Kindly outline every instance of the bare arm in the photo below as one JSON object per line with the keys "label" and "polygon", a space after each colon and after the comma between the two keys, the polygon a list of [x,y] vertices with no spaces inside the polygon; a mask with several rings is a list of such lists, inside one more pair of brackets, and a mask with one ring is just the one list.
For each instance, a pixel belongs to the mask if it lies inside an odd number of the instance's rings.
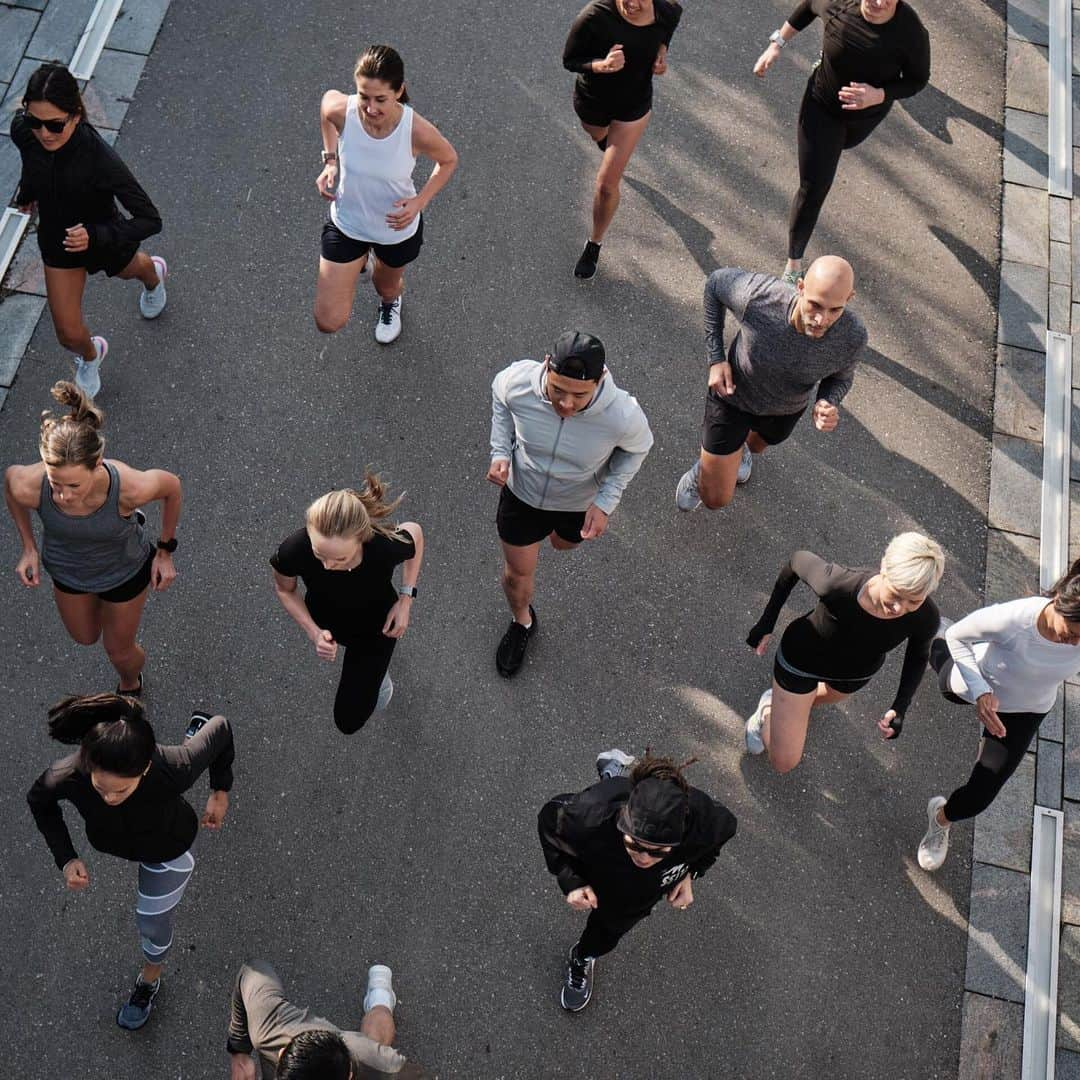
{"label": "bare arm", "polygon": [[38,508],[40,501],[41,481],[45,465],[38,463],[29,466],[12,465],[5,471],[4,494],[6,503],[22,542],[22,554],[16,566],[17,577],[24,585],[33,587],[40,584],[40,571],[39,556],[29,511]]}
{"label": "bare arm", "polygon": [[421,209],[426,209],[434,197],[444,188],[451,178],[458,164],[458,156],[454,148],[432,123],[414,113],[412,138],[414,155],[426,157],[435,162],[435,167],[417,197],[421,202]]}
{"label": "bare arm", "polygon": [[285,609],[288,613],[304,631],[307,636],[313,641],[320,635],[321,629],[312,618],[303,599],[298,592],[298,579],[294,577],[287,577],[273,570],[274,586],[275,593]]}
{"label": "bare arm", "polygon": [[337,157],[340,134],[344,127],[348,102],[347,95],[335,90],[329,90],[323,96],[320,106],[320,130],[323,150],[334,155],[334,160],[325,162],[316,182],[317,188],[323,197],[333,200],[339,172],[339,164]]}
{"label": "bare arm", "polygon": [[[413,541],[415,550],[413,556],[402,563],[402,587],[416,587],[424,551],[424,536],[420,525],[414,522],[405,522],[399,526],[399,531],[408,535]],[[387,636],[399,639],[408,628],[413,600],[411,596],[400,595],[388,614],[382,632]]]}
{"label": "bare arm", "polygon": [[[182,493],[180,480],[175,474],[161,469],[136,470],[120,462],[114,462],[120,478],[121,491],[119,504],[120,512],[126,516],[139,507],[154,501],[163,501],[160,537],[162,541],[172,540],[175,536],[181,511]],[[151,575],[151,587],[156,591],[162,591],[168,588],[177,575],[172,554],[159,548],[156,552]]]}

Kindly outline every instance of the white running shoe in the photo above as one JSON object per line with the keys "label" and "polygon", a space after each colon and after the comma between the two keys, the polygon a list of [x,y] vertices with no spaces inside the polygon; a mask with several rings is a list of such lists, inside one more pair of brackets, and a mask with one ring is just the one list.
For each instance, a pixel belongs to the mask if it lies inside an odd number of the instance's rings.
{"label": "white running shoe", "polygon": [[952,620],[943,615],[939,615],[939,625],[934,637],[944,639],[947,630],[954,624],[954,620]]}
{"label": "white running shoe", "polygon": [[636,758],[616,748],[598,754],[596,761],[596,768],[600,779],[612,778],[628,776]]}
{"label": "white running shoe", "polygon": [[80,356],[75,356],[76,368],[75,383],[86,396],[93,399],[100,390],[101,384],[99,369],[108,352],[108,344],[106,338],[94,335],[91,339],[95,347],[97,358],[93,361],[87,361]]}
{"label": "white running shoe", "polygon": [[385,710],[391,701],[394,691],[394,686],[391,677],[387,671],[380,686],[375,709],[377,711]]}
{"label": "white running shoe", "polygon": [[396,1005],[396,995],[392,987],[392,970],[386,965],[374,965],[370,967],[367,991],[363,1000],[363,1009],[365,1013],[375,1006],[382,1005],[388,1008],[392,1013]]}
{"label": "white running shoe", "polygon": [[140,312],[145,319],[155,319],[164,311],[166,304],[166,293],[165,284],[168,274],[168,267],[165,259],[155,255],[150,257],[155,266],[159,280],[158,285],[152,289],[143,288],[139,298],[139,304]]}
{"label": "white running shoe", "polygon": [[756,710],[746,722],[745,729],[745,741],[747,752],[753,755],[761,755],[765,749],[765,745],[761,732],[761,728],[764,721],[764,710],[771,706],[772,688],[770,687],[760,697]]}
{"label": "white running shoe", "polygon": [[736,478],[736,485],[744,485],[749,479],[751,474],[753,462],[753,458],[748,446],[744,443],[742,450],[742,455]]}
{"label": "white running shoe", "polygon": [[942,827],[938,824],[936,817],[938,810],[945,805],[947,800],[939,795],[929,799],[927,808],[928,830],[920,842],[918,850],[918,863],[924,870],[931,871],[938,869],[943,863],[947,855],[949,839],[949,826]]}
{"label": "white running shoe", "polygon": [[678,510],[685,512],[691,512],[699,508],[702,504],[700,497],[698,485],[700,474],[700,459],[681,477],[677,486],[675,499]]}
{"label": "white running shoe", "polygon": [[381,344],[388,344],[397,339],[401,332],[402,327],[401,316],[402,298],[399,297],[390,303],[380,302],[379,314],[375,329],[375,340]]}

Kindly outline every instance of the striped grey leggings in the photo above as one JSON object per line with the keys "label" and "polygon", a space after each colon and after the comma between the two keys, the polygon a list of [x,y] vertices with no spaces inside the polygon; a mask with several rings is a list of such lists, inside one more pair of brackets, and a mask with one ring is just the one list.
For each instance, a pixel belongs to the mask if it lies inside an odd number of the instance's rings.
{"label": "striped grey leggings", "polygon": [[176,912],[194,868],[194,859],[190,850],[175,859],[160,863],[140,863],[138,871],[138,888],[136,912],[142,950],[147,961],[156,964],[163,963],[172,943]]}

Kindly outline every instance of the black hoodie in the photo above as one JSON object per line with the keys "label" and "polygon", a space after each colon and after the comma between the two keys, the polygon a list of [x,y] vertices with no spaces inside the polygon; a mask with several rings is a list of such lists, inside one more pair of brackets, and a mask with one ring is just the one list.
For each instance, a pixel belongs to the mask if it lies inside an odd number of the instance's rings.
{"label": "black hoodie", "polygon": [[559,795],[543,806],[538,819],[539,835],[548,869],[555,875],[564,894],[589,884],[597,895],[600,907],[629,914],[646,912],[689,873],[694,879],[702,876],[715,861],[722,846],[736,834],[736,819],[725,807],[697,788],[689,789],[689,811],[685,835],[678,847],[648,870],[637,867],[629,857],[615,819],[629,797],[632,785],[628,778],[605,779],[578,794]]}

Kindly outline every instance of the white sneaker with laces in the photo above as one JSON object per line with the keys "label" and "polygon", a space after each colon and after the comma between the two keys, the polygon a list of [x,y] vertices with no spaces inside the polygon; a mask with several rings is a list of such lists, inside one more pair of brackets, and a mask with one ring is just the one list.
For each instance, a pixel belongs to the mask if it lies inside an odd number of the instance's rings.
{"label": "white sneaker with laces", "polygon": [[381,711],[386,709],[392,698],[394,691],[394,685],[388,671],[384,677],[380,686],[375,711]]}
{"label": "white sneaker with laces", "polygon": [[736,478],[736,485],[744,485],[749,479],[752,471],[753,459],[751,452],[745,443],[742,448],[742,455]]}
{"label": "white sneaker with laces", "polygon": [[93,399],[100,390],[101,384],[99,369],[108,352],[108,344],[105,338],[100,336],[95,336],[91,338],[96,350],[96,360],[87,362],[83,357],[75,355],[76,371],[75,382],[78,387],[88,398]]}
{"label": "white sneaker with laces", "polygon": [[636,758],[616,748],[598,754],[596,761],[596,767],[599,777],[602,779],[628,776],[635,762]]}
{"label": "white sneaker with laces", "polygon": [[155,266],[159,280],[158,285],[152,289],[143,288],[139,298],[139,306],[141,315],[146,319],[155,319],[164,311],[166,304],[166,293],[165,284],[168,274],[168,267],[165,259],[155,255],[150,257]]}
{"label": "white sneaker with laces", "polygon": [[756,710],[746,722],[744,735],[747,752],[753,755],[759,755],[764,752],[765,746],[761,732],[761,728],[764,721],[764,710],[771,706],[772,690],[770,686],[760,697]]}
{"label": "white sneaker with laces", "polygon": [[936,796],[929,800],[927,810],[928,828],[918,847],[918,863],[924,870],[931,871],[938,869],[943,863],[947,854],[949,839],[949,826],[940,826],[937,821],[937,812],[947,801],[944,797]]}
{"label": "white sneaker with laces", "polygon": [[401,332],[402,327],[401,316],[402,298],[399,297],[390,303],[382,302],[380,304],[378,319],[375,328],[375,340],[381,344],[388,344],[397,339]]}
{"label": "white sneaker with laces", "polygon": [[375,1006],[382,1005],[388,1008],[392,1013],[396,1005],[396,995],[392,987],[392,971],[387,965],[374,965],[370,967],[367,991],[363,1000],[363,1009],[365,1013]]}

